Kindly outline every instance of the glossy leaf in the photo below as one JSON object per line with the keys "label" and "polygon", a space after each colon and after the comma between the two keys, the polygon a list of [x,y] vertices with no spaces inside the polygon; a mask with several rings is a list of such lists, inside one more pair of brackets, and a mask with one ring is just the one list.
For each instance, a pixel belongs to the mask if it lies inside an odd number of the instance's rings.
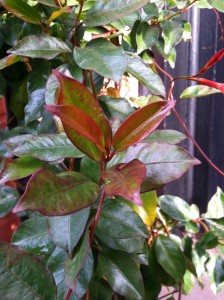
{"label": "glossy leaf", "polygon": [[122,124],[116,132],[112,142],[114,147],[115,151],[122,151],[146,138],[149,134],[153,132],[163,120],[174,106],[176,101],[160,101],[158,102],[147,105],[142,108],[138,110],[127,118]]}
{"label": "glossy leaf", "polygon": [[140,196],[140,188],[145,176],[146,170],[145,165],[138,160],[134,160],[127,164],[119,164],[114,166],[109,170],[103,171],[102,177],[104,180],[109,181],[106,185],[105,191],[106,195],[112,197],[116,195],[119,195],[139,205],[143,205]]}
{"label": "glossy leaf", "polygon": [[9,181],[11,181],[23,178],[28,176],[32,174],[36,171],[43,167],[43,166],[47,163],[31,157],[27,156],[23,156],[25,157],[15,159],[12,161],[7,161],[3,169],[0,174],[0,184],[3,184]]}
{"label": "glossy leaf", "polygon": [[63,249],[71,254],[74,248],[78,242],[82,235],[85,229],[85,227],[87,223],[90,211],[90,208],[86,208],[68,216],[56,217],[49,217],[47,220],[49,233],[52,240],[57,246]]}
{"label": "glossy leaf", "polygon": [[69,48],[66,43],[59,39],[51,36],[43,35],[30,35],[25,37],[17,43],[14,47],[7,51],[9,53],[34,58],[42,58],[50,60],[54,58],[58,55],[62,53],[67,53],[72,51]]}
{"label": "glossy leaf", "polygon": [[121,80],[126,68],[127,64],[127,59],[124,51],[122,47],[117,47],[110,42],[103,38],[94,39],[86,44],[85,48],[75,47],[74,54],[74,58],[76,62],[81,68],[94,70],[102,76],[113,80],[119,83]]}
{"label": "glossy leaf", "polygon": [[167,273],[171,275],[176,281],[178,281],[182,279],[186,270],[186,266],[184,254],[183,253],[176,244],[175,242],[174,242],[169,238],[165,236],[161,235],[160,234],[156,240],[155,246],[156,256],[157,260]]}
{"label": "glossy leaf", "polygon": [[17,62],[22,60],[24,58],[21,56],[19,56],[12,54],[10,55],[9,55],[6,57],[1,59],[0,62],[0,70],[1,70]]}
{"label": "glossy leaf", "polygon": [[137,30],[136,41],[137,41],[138,53],[140,53],[144,50],[150,48],[157,42],[159,34],[159,28],[156,26],[149,25],[147,22],[141,22]]}
{"label": "glossy leaf", "polygon": [[104,206],[97,226],[96,234],[99,239],[106,245],[114,249],[118,250],[122,250],[131,253],[135,252],[140,250],[143,246],[144,239],[148,237],[148,233],[144,224],[141,219],[130,207],[123,203],[115,200],[111,201],[107,201]]}
{"label": "glossy leaf", "polygon": [[15,0],[17,1],[11,0],[0,0],[1,5],[5,7],[5,9],[6,9],[17,17],[27,22],[40,25],[41,23],[41,16],[37,9],[34,7],[32,7],[25,2],[21,0]]}
{"label": "glossy leaf", "polygon": [[161,79],[158,74],[154,73],[150,67],[140,58],[136,56],[132,55],[128,55],[128,65],[126,71],[136,78],[141,83],[147,87],[153,94],[157,95],[161,95],[165,97],[165,87]]}
{"label": "glossy leaf", "polygon": [[178,20],[172,19],[171,20],[167,20],[162,22],[163,33],[162,34],[165,43],[164,47],[164,51],[166,55],[170,54],[172,50],[181,40],[183,35],[184,29],[184,23],[182,20]]}
{"label": "glossy leaf", "polygon": [[224,282],[224,262],[223,257],[219,256],[218,256],[216,260],[215,268],[214,271],[214,275],[215,283],[217,287],[222,283]]}
{"label": "glossy leaf", "polygon": [[203,78],[197,78],[191,77],[189,80],[195,81],[199,83],[203,84],[209,87],[211,87],[217,89],[222,93],[224,93],[224,83],[220,83],[210,80]]}
{"label": "glossy leaf", "polygon": [[218,187],[217,190],[216,194],[212,197],[208,204],[207,213],[206,211],[205,217],[208,218],[219,219],[223,217],[224,217],[224,194],[222,190]]}
{"label": "glossy leaf", "polygon": [[66,6],[62,7],[62,8],[58,10],[53,12],[50,17],[47,21],[48,27],[51,23],[52,22],[59,17],[64,14],[67,13],[71,12],[71,8],[67,6]]}
{"label": "glossy leaf", "polygon": [[80,166],[80,172],[85,175],[93,181],[93,182],[98,183],[99,183],[100,179],[101,176],[99,163],[93,160],[86,156],[82,158]]}
{"label": "glossy leaf", "polygon": [[44,265],[41,261],[31,254],[20,248],[16,246],[5,243],[0,243],[0,262],[1,282],[0,297],[3,299],[13,299],[17,294],[21,299],[34,300],[32,299],[55,300],[56,298],[56,286],[53,277],[49,271]]}
{"label": "glossy leaf", "polygon": [[184,90],[180,96],[180,98],[194,98],[203,97],[211,94],[220,93],[220,91],[218,89],[202,85],[193,85],[195,86],[191,86]]}
{"label": "glossy leaf", "polygon": [[223,217],[219,219],[211,219],[209,218],[205,219],[206,222],[209,226],[212,231],[217,235],[220,240],[224,240],[224,217]]}
{"label": "glossy leaf", "polygon": [[20,135],[11,137],[5,140],[4,139],[4,143],[9,150],[13,152],[14,150],[25,142],[33,138],[35,136],[31,134],[23,134],[25,135]]}
{"label": "glossy leaf", "polygon": [[47,259],[55,248],[55,246],[51,240],[48,233],[47,221],[46,218],[42,217],[34,217],[23,222],[13,235],[12,242],[14,244],[21,248],[22,248],[26,250],[34,255],[39,256],[43,259]]}
{"label": "glossy leaf", "polygon": [[67,172],[56,175],[46,169],[42,169],[35,173],[30,179],[26,190],[23,196],[13,211],[18,212],[27,209],[35,210],[45,215],[52,216],[66,215],[89,206],[96,201],[99,193],[99,187],[95,183],[91,182],[83,175],[79,173]]}
{"label": "glossy leaf", "polygon": [[173,219],[181,221],[189,221],[193,218],[192,217],[191,209],[188,203],[180,198],[175,196],[165,195],[160,197],[159,198],[159,205],[162,211],[166,213],[167,215]]}
{"label": "glossy leaf", "polygon": [[146,167],[147,172],[146,173],[145,179],[141,187],[141,192],[147,192],[145,191],[155,190],[162,186],[179,178],[185,174],[189,168],[200,163],[200,162],[185,150],[181,147],[160,142],[146,142],[144,143],[140,143],[135,146],[130,147],[125,153],[117,154],[109,164],[109,166],[119,163],[127,163],[134,159],[138,159],[144,163]]}
{"label": "glossy leaf", "polygon": [[129,255],[128,254],[120,251],[113,251],[111,250],[106,253],[100,254],[99,259],[99,268],[102,275],[104,279],[106,279],[114,291],[118,293],[123,296],[131,297],[135,299],[142,299],[144,295],[144,290],[142,278],[140,271]]}
{"label": "glossy leaf", "polygon": [[0,186],[0,218],[1,218],[7,215],[15,206],[18,201],[19,197],[19,193],[14,189],[8,186]]}
{"label": "glossy leaf", "polygon": [[[224,48],[222,49],[213,55],[209,61],[201,68],[197,75],[198,76],[204,73],[209,69],[215,64],[217,63],[223,58],[224,54]],[[224,4],[223,6],[223,11],[224,9]]]}
{"label": "glossy leaf", "polygon": [[[111,128],[108,121],[105,116],[97,101],[85,86],[77,81],[66,76],[58,72],[54,72],[54,74],[57,78],[60,84],[60,89],[59,93],[57,97],[56,103],[60,105],[73,105],[79,109],[85,111],[98,125],[103,132],[106,140],[106,146],[109,150],[111,143],[112,135]],[[83,152],[98,162],[100,159],[100,153],[95,144],[90,141],[84,137],[70,129],[70,127],[64,125],[65,132],[72,143],[76,146]],[[76,96],[74,98],[74,90]]]}
{"label": "glossy leaf", "polygon": [[46,110],[60,118],[62,122],[62,124],[66,124],[66,126],[70,131],[72,135],[72,130],[75,131],[90,141],[94,143],[101,152],[106,153],[104,135],[103,131],[101,129],[95,121],[84,111],[74,106],[68,105],[45,105]]}
{"label": "glossy leaf", "polygon": [[208,232],[206,232],[202,237],[198,243],[201,249],[202,248],[206,250],[207,249],[211,249],[215,248],[218,244],[218,238],[216,234],[212,231]]}
{"label": "glossy leaf", "polygon": [[91,300],[96,300],[100,299],[107,300],[111,300],[113,295],[113,291],[110,287],[108,283],[102,278],[98,278],[97,276],[93,276],[92,280],[91,278],[91,283],[89,289],[91,297]]}
{"label": "glossy leaf", "polygon": [[163,129],[165,130],[156,130],[151,133],[150,136],[149,136],[145,139],[150,142],[163,142],[174,145],[179,143],[187,138],[183,133],[173,130],[167,130]]}
{"label": "glossy leaf", "polygon": [[[79,158],[85,155],[77,149],[68,139],[65,134],[50,134],[46,135],[32,136],[30,137],[13,150],[13,154],[17,156],[31,156],[39,159],[45,161],[54,161],[68,157],[72,157]],[[8,146],[8,141],[7,144]]]}
{"label": "glossy leaf", "polygon": [[137,10],[143,6],[149,1],[147,0],[121,0],[123,1],[111,0],[107,1],[103,0],[98,0],[95,4],[91,9],[87,11],[85,20],[85,24],[88,26],[96,26],[105,25],[110,23],[115,20],[119,19]]}

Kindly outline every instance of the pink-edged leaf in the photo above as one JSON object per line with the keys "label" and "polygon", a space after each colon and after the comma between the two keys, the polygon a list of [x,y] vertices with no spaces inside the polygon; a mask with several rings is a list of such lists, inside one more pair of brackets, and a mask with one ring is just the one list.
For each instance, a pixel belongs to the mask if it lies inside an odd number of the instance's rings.
{"label": "pink-edged leaf", "polygon": [[98,125],[90,116],[80,109],[74,106],[68,105],[47,105],[46,104],[45,109],[51,113],[57,116],[61,119],[63,125],[67,125],[67,127],[70,127],[71,133],[73,129],[74,130],[78,132],[78,133],[94,143],[101,152],[106,153],[104,141],[104,136],[103,132]]}
{"label": "pink-edged leaf", "polygon": [[163,120],[174,106],[176,102],[174,101],[160,101],[153,103],[149,104],[138,110],[128,117],[121,126],[120,126],[115,134],[113,141],[113,146],[116,152],[122,151],[146,138],[149,134],[153,132]]}
{"label": "pink-edged leaf", "polygon": [[21,56],[18,56],[14,54],[11,54],[6,57],[1,59],[0,62],[0,70],[6,68],[6,67],[11,65],[17,62],[22,60],[25,57]]}
{"label": "pink-edged leaf", "polygon": [[224,48],[222,49],[212,56],[211,58],[205,66],[201,68],[197,75],[195,76],[198,76],[204,73],[223,58],[224,54]]}
{"label": "pink-edged leaf", "polygon": [[220,83],[213,81],[203,78],[196,78],[192,77],[188,79],[194,81],[195,81],[210,87],[216,88],[217,89],[223,93],[224,93],[224,83]]}
{"label": "pink-edged leaf", "polygon": [[34,174],[29,181],[25,192],[21,199],[12,212],[19,212],[28,209],[37,211],[44,215],[51,216],[58,216],[67,215],[80,210],[93,204],[97,199],[100,189],[98,185],[92,182],[85,176],[80,173],[74,172],[64,172],[56,175],[44,168]]}
{"label": "pink-edged leaf", "polygon": [[106,170],[103,174],[102,178],[109,181],[106,186],[105,191],[106,195],[112,197],[116,195],[119,195],[134,203],[138,205],[142,205],[142,201],[140,195],[140,188],[145,176],[146,172],[146,168],[144,164],[138,160],[135,159],[127,164],[124,163],[113,166],[110,170]]}
{"label": "pink-edged leaf", "polygon": [[[109,153],[111,145],[112,137],[112,132],[110,124],[105,115],[98,102],[95,98],[85,86],[76,80],[68,77],[61,73],[57,71],[53,71],[53,73],[59,81],[60,87],[59,92],[56,99],[56,104],[61,105],[72,105],[80,109],[90,116],[98,125],[104,133],[105,147]],[[92,158],[99,161],[101,156],[95,144],[79,134],[80,133],[71,132],[69,127],[67,125],[63,126],[68,137],[75,146]]]}

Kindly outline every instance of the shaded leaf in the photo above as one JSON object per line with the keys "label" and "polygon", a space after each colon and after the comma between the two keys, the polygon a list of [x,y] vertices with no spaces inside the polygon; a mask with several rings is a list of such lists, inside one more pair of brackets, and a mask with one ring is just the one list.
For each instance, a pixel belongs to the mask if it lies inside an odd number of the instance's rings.
{"label": "shaded leaf", "polygon": [[138,50],[138,53],[140,53],[144,50],[150,48],[157,42],[159,34],[159,28],[156,26],[149,25],[147,22],[140,22],[142,23],[138,26],[136,38]]}
{"label": "shaded leaf", "polygon": [[142,277],[137,265],[133,262],[130,256],[123,252],[119,251],[114,251],[110,250],[105,253],[100,254],[99,259],[99,269],[102,274],[103,278],[107,280],[113,290],[123,296],[131,297],[135,299],[142,299],[144,295],[144,289]]}
{"label": "shaded leaf", "polygon": [[212,197],[208,204],[207,211],[205,215],[206,219],[207,218],[219,219],[224,217],[224,194],[222,190],[218,186],[216,194]]}
{"label": "shaded leaf", "polygon": [[82,235],[85,229],[85,227],[87,223],[90,211],[90,208],[86,208],[68,216],[56,217],[49,217],[47,220],[50,237],[55,244],[59,247],[63,249],[71,254],[74,248],[78,242]]}
{"label": "shaded leaf", "polygon": [[175,46],[181,41],[183,35],[184,29],[184,22],[183,20],[179,20],[171,19],[172,20],[167,20],[162,22],[161,24],[163,29],[162,35],[164,39],[165,44],[164,45],[164,51],[166,55],[170,54],[170,53]]}
{"label": "shaded leaf", "polygon": [[218,244],[218,238],[216,234],[212,231],[208,232],[206,232],[202,237],[198,243],[201,249],[202,248],[206,250],[207,249],[211,249],[215,248]]}
{"label": "shaded leaf", "polygon": [[180,96],[180,98],[194,98],[206,96],[211,94],[220,93],[220,91],[218,89],[202,85],[193,85],[195,86],[191,86],[184,90]]}
{"label": "shaded leaf", "polygon": [[24,157],[16,159],[15,160],[6,162],[6,163],[3,169],[0,174],[0,184],[3,184],[9,181],[11,181],[23,178],[28,176],[32,174],[39,169],[43,167],[46,163],[35,158],[30,157],[28,156],[24,156]]}
{"label": "shaded leaf", "polygon": [[149,0],[121,0],[123,1],[111,0],[107,1],[103,0],[98,0],[95,4],[91,9],[87,11],[85,20],[85,24],[88,26],[96,26],[105,25],[110,23],[115,20],[119,19],[135,11],[145,5],[148,1]]}
{"label": "shaded leaf", "polygon": [[74,58],[76,62],[81,68],[86,69],[90,69],[95,71],[104,77],[109,78],[119,83],[121,80],[126,68],[127,64],[127,59],[124,51],[122,47],[117,47],[110,42],[103,38],[98,38],[88,42],[85,48],[75,47],[74,52]]}
{"label": "shaded leaf", "polygon": [[224,240],[224,217],[223,217],[219,219],[205,219],[206,222],[209,226],[212,231],[214,231],[220,240]]}
{"label": "shaded leaf", "polygon": [[147,87],[153,94],[157,95],[161,95],[165,97],[165,87],[161,79],[158,74],[154,73],[150,67],[140,58],[137,56],[132,55],[128,55],[128,65],[126,71],[136,78],[141,83]]}
{"label": "shaded leaf", "polygon": [[175,101],[161,101],[149,104],[138,110],[127,118],[118,129],[113,139],[113,146],[116,151],[122,151],[146,138],[150,133],[154,131],[167,115],[170,110],[174,107]]}
{"label": "shaded leaf", "polygon": [[95,161],[87,157],[83,157],[81,161],[80,170],[81,173],[85,175],[93,181],[93,182],[98,183],[99,183],[101,175],[100,170],[100,164]]}
{"label": "shaded leaf", "polygon": [[111,299],[113,295],[113,291],[110,287],[108,283],[102,278],[98,278],[97,276],[93,276],[93,277],[91,280],[90,287],[89,287],[91,298],[91,300],[96,300],[100,299],[107,300],[111,300]]}
{"label": "shaded leaf", "polygon": [[105,191],[106,195],[112,197],[116,195],[119,195],[139,205],[142,205],[142,201],[140,197],[140,188],[145,176],[146,170],[145,165],[136,159],[127,164],[119,164],[114,166],[109,170],[107,170],[102,173],[102,177],[104,180],[109,181],[106,185]]}
{"label": "shaded leaf", "polygon": [[154,130],[146,139],[147,141],[154,142],[164,142],[170,144],[177,144],[186,139],[186,137],[183,133],[173,130]]}
{"label": "shaded leaf", "polygon": [[59,39],[51,36],[43,35],[30,35],[25,37],[17,43],[17,45],[7,51],[8,53],[12,53],[18,55],[34,58],[42,58],[47,59],[49,60],[54,58],[58,55],[62,53],[67,53],[72,51],[69,48],[66,43]]}
{"label": "shaded leaf", "polygon": [[14,189],[8,186],[0,186],[0,218],[1,218],[7,215],[15,206],[18,201],[19,197],[19,193]]}
{"label": "shaded leaf", "polygon": [[13,211],[18,212],[27,209],[35,210],[45,215],[52,216],[71,214],[73,212],[80,210],[93,204],[97,199],[99,192],[99,187],[95,183],[91,182],[82,174],[74,172],[66,172],[55,175],[46,169],[42,169],[35,173],[30,179],[26,190],[23,196]]}
{"label": "shaded leaf", "polygon": [[56,286],[53,277],[47,268],[46,268],[41,261],[31,254],[25,251],[14,245],[4,243],[0,243],[0,262],[1,282],[0,297],[3,299],[13,299],[17,294],[21,299],[34,300],[32,299],[55,300],[56,298]]}
{"label": "shaded leaf", "polygon": [[41,23],[41,19],[42,19],[40,14],[36,8],[37,7],[32,7],[25,2],[21,0],[15,0],[17,1],[11,0],[0,0],[1,5],[5,7],[6,9],[17,17],[27,22],[40,25]]}
{"label": "shaded leaf", "polygon": [[53,12],[50,17],[47,21],[48,26],[57,18],[64,14],[64,13],[68,13],[72,11],[70,7],[66,6],[62,7],[62,8],[58,10]]}
{"label": "shaded leaf", "polygon": [[214,275],[215,283],[217,287],[222,283],[224,282],[224,259],[220,256],[218,256],[216,260],[215,268],[214,271]]}
{"label": "shaded leaf", "polygon": [[1,59],[0,62],[0,70],[1,70],[17,62],[22,60],[24,58],[21,56],[19,56],[12,54],[10,55],[9,55],[6,57]]}
{"label": "shaded leaf", "polygon": [[37,2],[48,6],[59,7],[55,4],[54,0],[36,0]]}

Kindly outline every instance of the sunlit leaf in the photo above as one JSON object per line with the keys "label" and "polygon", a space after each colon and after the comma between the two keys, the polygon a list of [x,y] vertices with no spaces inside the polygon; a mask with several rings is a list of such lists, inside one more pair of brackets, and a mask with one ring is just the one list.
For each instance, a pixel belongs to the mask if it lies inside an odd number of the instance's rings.
{"label": "sunlit leaf", "polygon": [[220,93],[220,91],[218,89],[202,85],[193,85],[195,86],[191,86],[184,90],[180,96],[180,98],[194,98],[206,96],[211,94]]}
{"label": "sunlit leaf", "polygon": [[0,62],[0,70],[1,70],[17,62],[22,60],[24,58],[21,56],[19,56],[12,54],[10,55],[9,55],[6,57],[1,59]]}

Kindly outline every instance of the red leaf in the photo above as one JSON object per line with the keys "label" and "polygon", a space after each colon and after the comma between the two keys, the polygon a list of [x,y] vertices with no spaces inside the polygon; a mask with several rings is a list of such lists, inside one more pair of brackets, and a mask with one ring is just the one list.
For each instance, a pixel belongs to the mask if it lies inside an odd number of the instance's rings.
{"label": "red leaf", "polygon": [[174,106],[176,102],[174,101],[157,101],[159,102],[152,103],[147,105],[130,115],[118,129],[115,135],[112,143],[114,148],[116,152],[122,151],[146,138],[149,134],[153,132],[163,120]]}
{"label": "red leaf", "polygon": [[0,128],[4,128],[7,127],[7,111],[6,106],[5,99],[3,96],[0,100]]}
{"label": "red leaf", "polygon": [[59,117],[64,125],[67,125],[67,128],[69,128],[73,129],[86,138],[94,143],[101,152],[106,153],[105,146],[104,136],[103,132],[98,125],[90,116],[80,109],[74,106],[68,105],[46,105],[45,108],[46,110]]}
{"label": "red leaf", "polygon": [[194,81],[195,81],[211,87],[213,87],[219,90],[223,93],[224,93],[224,84],[222,83],[220,83],[213,81],[202,78],[195,78],[191,77],[191,78],[188,79]]}
{"label": "red leaf", "polygon": [[215,64],[223,58],[224,54],[224,48],[218,52],[212,56],[212,57],[204,67],[202,68],[201,69],[197,75],[195,76],[198,76],[204,73],[209,69]]}
{"label": "red leaf", "polygon": [[138,160],[135,159],[127,164],[124,163],[115,165],[109,170],[103,172],[102,178],[110,181],[106,186],[105,191],[106,195],[111,196],[119,195],[133,202],[138,205],[143,205],[140,195],[140,188],[145,176],[146,172],[146,168],[144,164]]}

